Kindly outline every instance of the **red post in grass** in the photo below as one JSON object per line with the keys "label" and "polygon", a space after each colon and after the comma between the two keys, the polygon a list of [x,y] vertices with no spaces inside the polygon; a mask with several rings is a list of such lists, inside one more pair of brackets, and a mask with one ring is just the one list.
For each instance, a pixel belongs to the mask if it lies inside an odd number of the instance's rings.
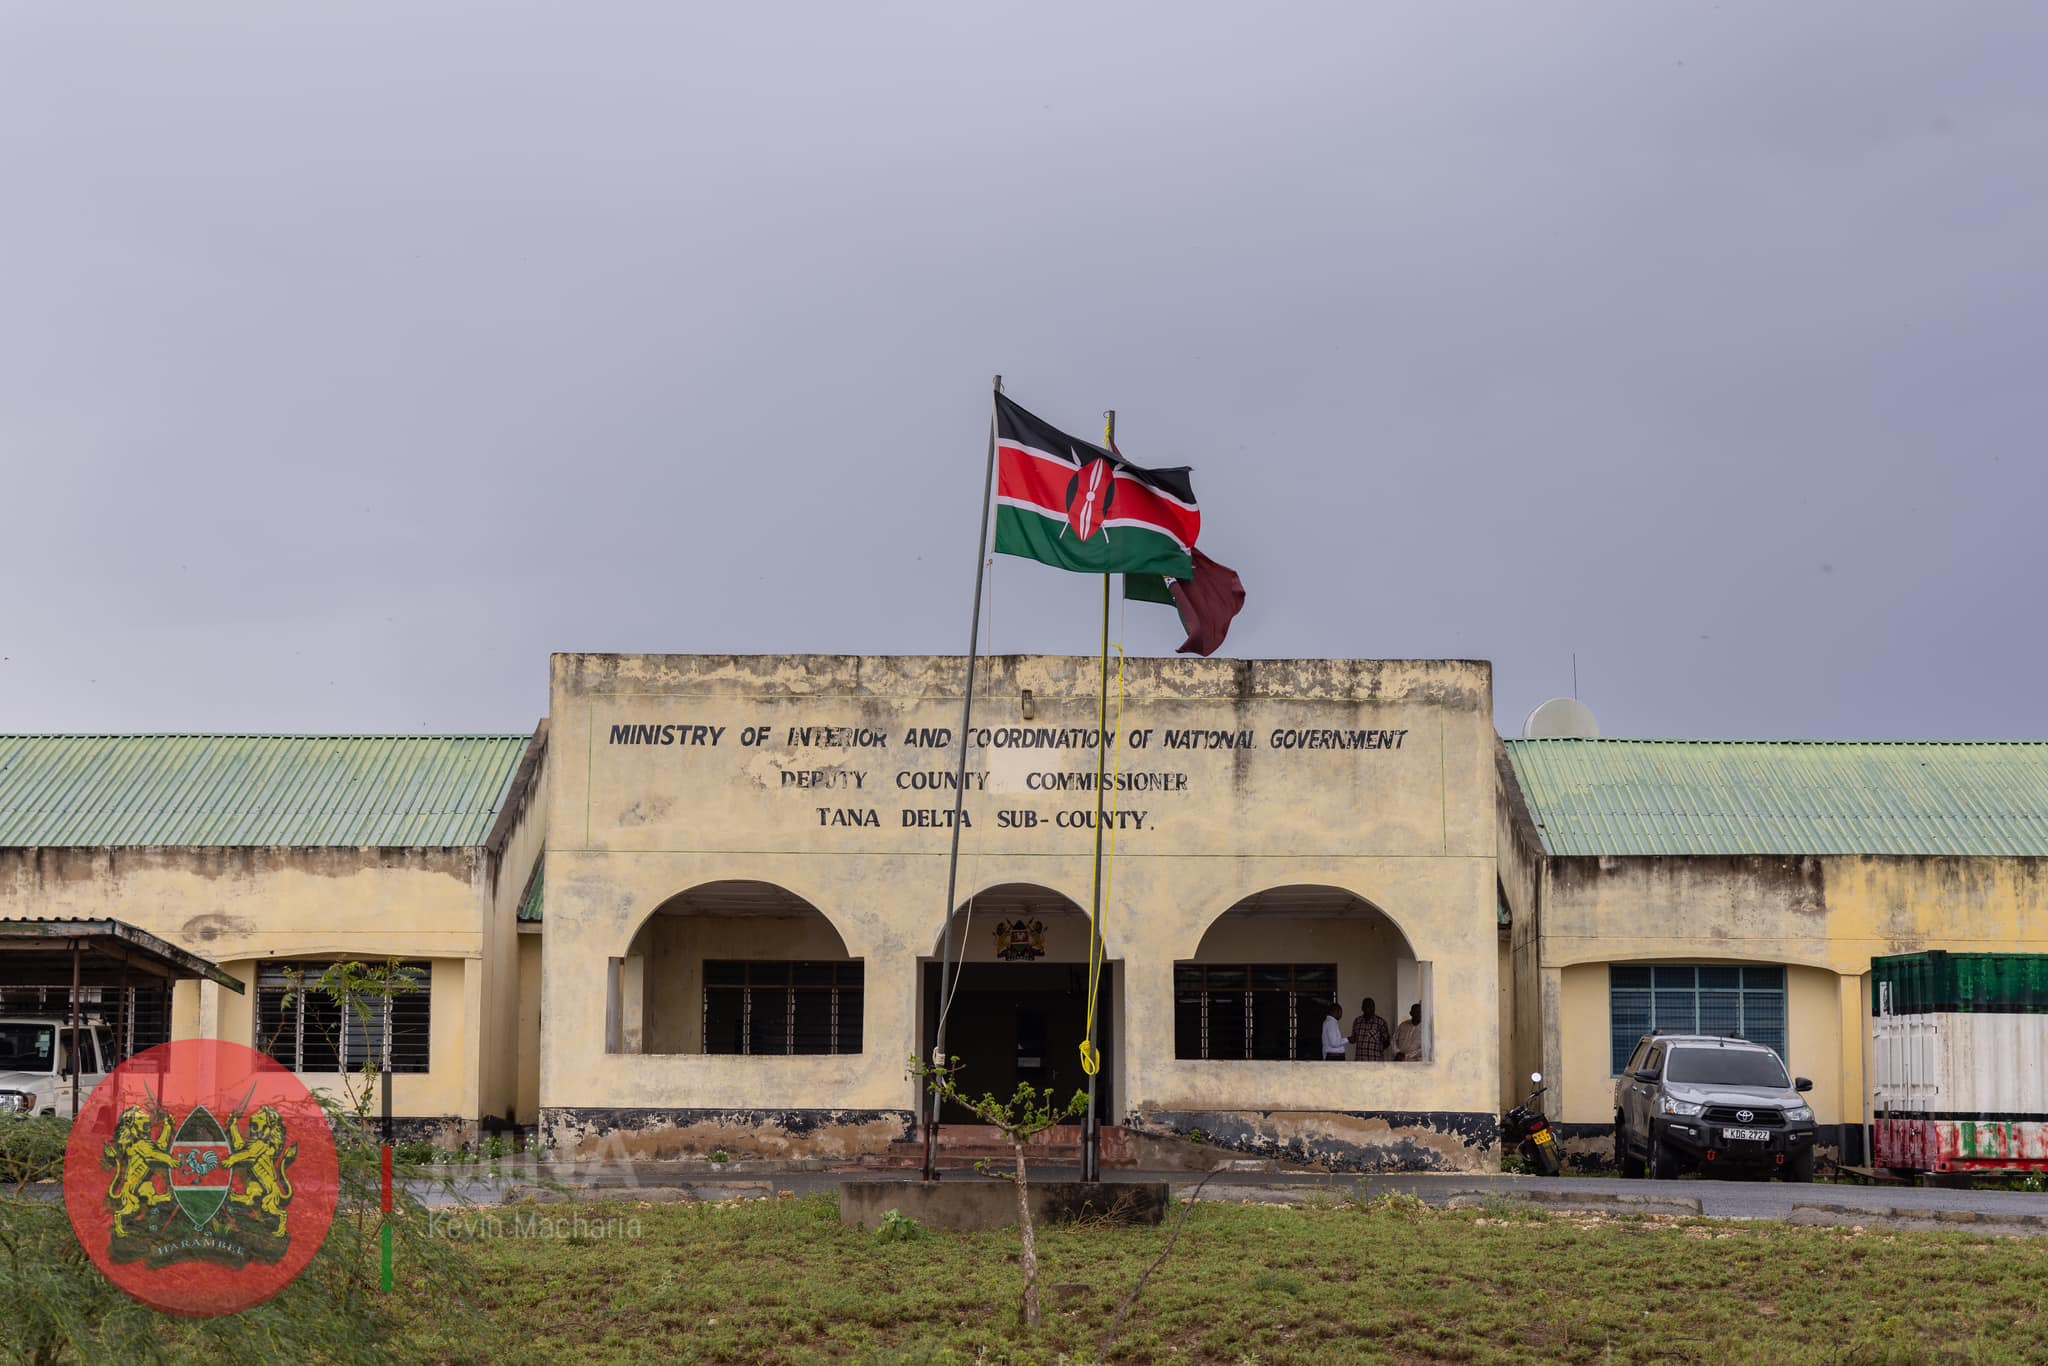
{"label": "red post in grass", "polygon": [[393,1290],[393,1250],[390,1217],[393,1210],[393,1171],[394,1149],[388,1142],[381,1147],[381,1205],[384,1218],[380,1232],[381,1250],[381,1288],[385,1294]]}

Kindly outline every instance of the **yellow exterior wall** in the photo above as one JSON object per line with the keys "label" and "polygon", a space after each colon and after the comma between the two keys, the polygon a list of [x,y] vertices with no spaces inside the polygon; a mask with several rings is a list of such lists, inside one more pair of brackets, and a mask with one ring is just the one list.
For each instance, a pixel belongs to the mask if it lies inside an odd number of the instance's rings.
{"label": "yellow exterior wall", "polygon": [[516,1114],[521,1127],[537,1123],[539,1106],[539,1043],[542,1014],[541,981],[542,933],[530,928],[517,935],[518,998]]}
{"label": "yellow exterior wall", "polygon": [[644,957],[645,1005],[640,1022],[638,1052],[699,1054],[702,1047],[702,967],[704,960],[837,960],[848,956],[836,933],[824,918],[749,917],[744,919],[657,915],[644,926],[634,946]]}
{"label": "yellow exterior wall", "polygon": [[[952,747],[905,745],[905,736],[959,726],[962,660],[937,658],[610,656],[556,656],[551,713],[548,897],[539,1091],[541,1110],[910,1109],[915,1095],[904,1062],[918,1047],[918,961],[931,958],[942,922],[952,792],[904,786],[953,769]],[[1466,662],[1132,660],[1127,668],[1122,733],[1147,732],[1150,748],[1126,747],[1124,769],[1184,775],[1185,786],[1119,797],[1145,823],[1117,835],[1106,954],[1122,963],[1124,1008],[1114,1094],[1135,1111],[1273,1110],[1494,1113],[1499,1086],[1493,739],[1488,667]],[[1437,1007],[1432,1061],[1411,1067],[1328,1069],[1309,1063],[1174,1060],[1172,964],[1192,958],[1216,919],[1250,894],[1291,884],[1339,887],[1383,910],[1429,969]],[[650,914],[678,893],[721,879],[767,880],[817,907],[866,970],[865,1053],[848,1057],[738,1057],[605,1051],[609,960],[626,956]],[[1056,822],[1093,811],[1092,793],[1034,789],[1034,775],[1093,773],[1094,750],[974,746],[958,899],[1004,883],[1032,883],[1085,907],[1091,898],[1092,834]],[[1028,657],[983,660],[976,727],[1089,728],[1096,718],[1096,660]],[[1399,748],[1276,750],[1272,735],[1337,728],[1401,732]],[[888,738],[878,749],[792,743],[802,727],[870,728]],[[1250,749],[1164,749],[1166,731],[1250,732]],[[696,744],[620,743],[612,727],[703,727]],[[1347,997],[1373,993],[1391,1019],[1395,991],[1356,965],[1341,987]],[[873,812],[876,825],[833,824],[837,810]]]}
{"label": "yellow exterior wall", "polygon": [[[0,849],[0,917],[120,919],[219,965],[250,986],[240,995],[211,984],[179,983],[172,994],[173,1038],[208,1037],[255,1043],[253,984],[259,961],[277,959],[431,960],[430,1070],[394,1078],[394,1113],[411,1118],[452,1121],[460,1134],[480,1118],[511,1109],[512,1049],[517,963],[508,937],[503,984],[493,983],[488,1014],[484,966],[495,901],[481,849],[61,849]],[[486,1069],[504,1093],[484,1104]],[[525,853],[537,853],[541,823],[533,821]],[[308,1084],[331,1086],[337,1079],[309,1074]],[[504,1038],[501,1049],[485,1033]]]}
{"label": "yellow exterior wall", "polygon": [[201,1037],[199,1026],[200,1012],[201,984],[193,980],[184,980],[175,983],[173,988],[170,1033],[173,1039],[194,1038]]}
{"label": "yellow exterior wall", "polygon": [[1509,908],[1509,921],[1502,953],[1506,1012],[1499,1103],[1503,1113],[1528,1095],[1530,1074],[1541,1071],[1555,1083],[1558,1066],[1554,1048],[1545,1047],[1557,1037],[1554,1027],[1546,1033],[1545,1023],[1558,1007],[1556,973],[1545,974],[1541,966],[1541,893],[1544,856],[1541,842],[1504,746],[1496,738],[1494,752],[1496,784],[1497,895]]}
{"label": "yellow exterior wall", "polygon": [[544,849],[546,835],[547,779],[544,726],[541,753],[527,789],[516,793],[508,810],[501,817],[500,845],[490,856],[489,906],[483,917],[480,950],[480,1082],[478,1102],[479,1114],[530,1125],[534,1120],[533,1110],[519,1110],[521,938],[517,920],[518,905]]}
{"label": "yellow exterior wall", "polygon": [[[1560,1019],[1564,1055],[1562,1087],[1552,1093],[1560,1097],[1562,1108],[1552,1110],[1555,1117],[1567,1123],[1604,1123],[1612,1120],[1614,1079],[1611,1068],[1608,964],[1580,964],[1561,970],[1562,1004]],[[1820,1124],[1857,1122],[1861,1114],[1854,1092],[1844,1092],[1840,979],[1824,969],[1792,967],[1787,970],[1788,1066],[1793,1073],[1815,1082],[1809,1098]],[[1674,958],[1662,961],[1693,963],[1714,961],[1700,958]],[[1849,1041],[1860,1050],[1860,1041],[1853,1035]]]}
{"label": "yellow exterior wall", "polygon": [[1867,1058],[1867,1043],[1870,1027],[1867,1004],[1870,999],[1870,972],[1845,974],[1836,978],[1839,1057],[1838,1105],[1847,1122],[1869,1122]]}
{"label": "yellow exterior wall", "polygon": [[1863,1057],[1868,969],[1872,957],[1938,948],[1959,951],[2048,953],[2048,885],[2030,861],[1981,858],[1886,857],[1728,858],[1551,859],[1542,872],[1540,958],[1527,980],[1556,983],[1560,1007],[1542,1020],[1546,1049],[1562,1070],[1560,1119],[1568,1123],[1611,1123],[1606,963],[1767,963],[1787,966],[1790,1067],[1815,1083],[1810,1097],[1820,1124],[1861,1124],[1866,1116]]}
{"label": "yellow exterior wall", "polygon": [[1511,947],[1504,939],[1499,945],[1497,957],[1498,989],[1498,1026],[1502,1047],[1500,1098],[1503,1113],[1514,1101],[1509,1094],[1520,1079],[1528,1074],[1518,1069],[1515,1011],[1515,985]]}
{"label": "yellow exterior wall", "polygon": [[1606,964],[1575,966],[1561,970],[1558,1024],[1563,1053],[1562,1064],[1550,1078],[1553,1105],[1546,1107],[1552,1118],[1573,1124],[1610,1121],[1613,1113],[1609,1044],[1608,979]]}
{"label": "yellow exterior wall", "polygon": [[1861,1121],[1861,1101],[1843,1092],[1843,1046],[1839,978],[1825,969],[1793,966],[1787,968],[1788,1041],[1786,1063],[1793,1075],[1807,1077],[1815,1084],[1807,1099],[1821,1124]]}

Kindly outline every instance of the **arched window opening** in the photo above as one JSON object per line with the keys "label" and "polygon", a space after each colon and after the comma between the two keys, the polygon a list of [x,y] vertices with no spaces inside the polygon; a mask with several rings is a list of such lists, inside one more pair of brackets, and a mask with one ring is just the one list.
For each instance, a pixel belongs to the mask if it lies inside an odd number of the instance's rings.
{"label": "arched window opening", "polygon": [[843,940],[829,920],[808,902],[773,883],[727,880],[694,888],[665,902],[646,919],[623,957],[611,960],[607,1038],[609,1052],[773,1056],[858,1054],[864,1043],[864,962],[849,956]]}
{"label": "arched window opening", "polygon": [[1418,961],[1402,930],[1377,907],[1343,888],[1292,885],[1259,892],[1236,903],[1208,927],[1193,959],[1175,963],[1175,1057],[1184,1061],[1305,1061],[1341,1058],[1369,1062],[1427,1062],[1431,1057],[1434,1010],[1430,963]]}

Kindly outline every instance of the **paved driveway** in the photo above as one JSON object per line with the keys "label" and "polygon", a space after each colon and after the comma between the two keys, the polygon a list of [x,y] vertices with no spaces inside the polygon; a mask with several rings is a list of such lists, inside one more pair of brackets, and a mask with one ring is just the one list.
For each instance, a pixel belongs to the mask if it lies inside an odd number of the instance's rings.
{"label": "paved driveway", "polygon": [[[2038,1221],[2048,1233],[2048,1195],[1984,1190],[1693,1179],[1661,1181],[1602,1178],[1407,1174],[1375,1175],[1230,1171],[1215,1174],[1202,1191],[1203,1198],[1290,1202],[1324,1198],[1375,1198],[1388,1193],[1410,1194],[1436,1206],[1497,1195],[1545,1203],[1656,1207],[1667,1204],[1719,1218],[1788,1219],[1801,1207],[1834,1211],[1841,1217],[1819,1221],[1844,1222],[1867,1210],[1874,1221],[1925,1218],[1951,1224],[1972,1215],[1991,1220]],[[847,1180],[914,1179],[914,1173],[740,1170],[710,1173],[700,1165],[644,1164],[604,1169],[601,1178],[587,1187],[565,1168],[555,1169],[586,1199],[630,1199],[635,1190],[688,1187],[705,1198],[718,1198],[722,1192],[790,1191],[799,1194],[830,1192]],[[533,1177],[506,1180],[458,1179],[451,1198],[493,1204]],[[1198,1172],[1117,1171],[1106,1174],[1110,1181],[1166,1181],[1178,1196],[1191,1192],[1202,1177]],[[1077,1169],[1047,1166],[1033,1169],[1034,1180],[1075,1180]],[[947,1182],[997,1179],[957,1169],[943,1174]],[[449,1203],[451,1192],[421,1189],[432,1204]]]}
{"label": "paved driveway", "polygon": [[[1566,1177],[1389,1175],[1339,1179],[1334,1189],[1371,1196],[1392,1192],[1411,1194],[1438,1205],[1459,1195],[1497,1193],[1507,1197],[1536,1193],[1547,1203],[1578,1197],[1697,1200],[1702,1214],[1713,1217],[1783,1219],[1791,1216],[1795,1207],[1821,1205],[1886,1212],[1971,1213],[1997,1218],[2031,1217],[2048,1220],[2048,1194],[1950,1188],[1692,1179],[1662,1181]],[[1229,1184],[1292,1185],[1297,1179],[1231,1172]],[[1318,1184],[1328,1180],[1319,1176],[1301,1179]],[[1207,1191],[1214,1192],[1220,1182],[1212,1181]]]}

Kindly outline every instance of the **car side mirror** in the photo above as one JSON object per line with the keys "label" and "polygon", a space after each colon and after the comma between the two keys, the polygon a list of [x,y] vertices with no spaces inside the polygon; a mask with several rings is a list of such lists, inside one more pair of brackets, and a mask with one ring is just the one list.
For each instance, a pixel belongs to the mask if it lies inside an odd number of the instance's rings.
{"label": "car side mirror", "polygon": [[1799,1077],[1794,1079],[1794,1088],[1798,1093],[1810,1092],[1813,1088],[1813,1083],[1811,1079],[1803,1077]]}
{"label": "car side mirror", "polygon": [[1660,1080],[1659,1075],[1656,1071],[1648,1069],[1639,1069],[1632,1074],[1635,1080],[1646,1083],[1655,1084]]}

